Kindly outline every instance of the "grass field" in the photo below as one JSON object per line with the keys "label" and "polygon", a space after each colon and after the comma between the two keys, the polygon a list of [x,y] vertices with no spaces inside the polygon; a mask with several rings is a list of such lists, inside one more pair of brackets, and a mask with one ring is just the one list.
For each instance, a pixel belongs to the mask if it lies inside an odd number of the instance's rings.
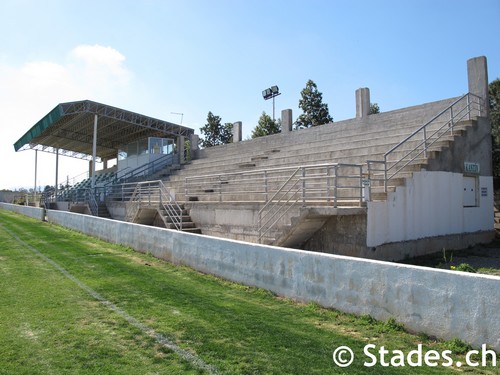
{"label": "grass field", "polygon": [[[463,352],[470,348],[458,341],[440,342],[423,335],[411,335],[394,321],[378,322],[368,317],[357,317],[321,308],[314,304],[301,304],[277,297],[266,291],[232,283],[182,267],[178,267],[123,247],[109,244],[69,230],[0,210],[0,374],[182,374],[201,373],[244,374],[345,374],[468,373],[500,374],[499,368],[433,367],[365,367],[362,362],[370,360],[363,355],[363,347],[369,343],[408,353],[422,343],[424,350],[454,350],[453,360],[463,360]],[[342,345],[349,346],[357,357],[349,367],[341,368],[332,363],[333,350]]]}

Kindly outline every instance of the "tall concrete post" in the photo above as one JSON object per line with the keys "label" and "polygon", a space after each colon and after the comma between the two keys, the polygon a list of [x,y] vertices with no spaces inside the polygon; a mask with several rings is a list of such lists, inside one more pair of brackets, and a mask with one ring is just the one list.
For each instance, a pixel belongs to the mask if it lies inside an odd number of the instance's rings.
{"label": "tall concrete post", "polygon": [[232,132],[233,136],[233,143],[241,142],[242,140],[242,122],[240,121],[233,123],[233,128]]}
{"label": "tall concrete post", "polygon": [[191,155],[191,159],[195,159],[198,158],[199,144],[199,135],[193,133],[193,134],[190,135],[190,141]]}
{"label": "tall concrete post", "polygon": [[282,124],[282,128],[281,132],[284,133],[291,132],[292,130],[292,109],[284,109],[286,110],[282,110],[281,114]]}
{"label": "tall concrete post", "polygon": [[480,97],[484,100],[484,107],[481,113],[482,116],[487,117],[489,113],[489,96],[488,83],[487,60],[485,56],[478,57],[472,58],[467,61],[468,82],[468,86],[469,92],[476,95]]}
{"label": "tall concrete post", "polygon": [[177,146],[179,157],[179,163],[181,164],[185,164],[185,140],[184,136],[178,136],[177,139]]}
{"label": "tall concrete post", "polygon": [[370,107],[370,93],[369,88],[358,88],[355,93],[356,97],[356,118],[363,118],[368,116],[369,115]]}

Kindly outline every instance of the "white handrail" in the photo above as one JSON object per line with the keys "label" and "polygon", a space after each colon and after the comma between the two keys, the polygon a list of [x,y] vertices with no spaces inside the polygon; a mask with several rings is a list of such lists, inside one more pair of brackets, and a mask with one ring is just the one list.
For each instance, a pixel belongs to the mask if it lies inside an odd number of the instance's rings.
{"label": "white handrail", "polygon": [[171,222],[177,230],[182,230],[183,226],[182,213],[183,215],[183,209],[175,200],[161,180],[156,180],[152,181],[148,181],[122,184],[116,186],[121,186],[122,197],[124,196],[123,192],[125,191],[130,192],[133,187],[133,191],[128,201],[127,206],[126,221],[132,221],[141,207],[144,206],[163,208]]}
{"label": "white handrail", "polygon": [[[477,116],[481,116],[484,106],[483,99],[475,94],[467,93],[455,101],[401,141],[390,149],[384,154],[384,160],[367,160],[370,181],[383,181],[384,187],[384,192],[387,192],[388,182],[395,177],[409,165],[422,155],[426,158],[428,149],[440,139],[444,137],[448,132],[452,135],[456,124],[465,119],[472,119],[474,110],[477,112]],[[405,152],[403,156],[391,162],[389,167],[389,158],[411,141],[416,141],[416,146]],[[439,119],[449,111],[450,117],[445,121]],[[383,169],[375,169],[372,164],[381,164]],[[376,172],[383,172],[383,178],[376,177]],[[438,127],[435,131],[431,128],[437,124]],[[473,107],[477,104],[477,108]]]}

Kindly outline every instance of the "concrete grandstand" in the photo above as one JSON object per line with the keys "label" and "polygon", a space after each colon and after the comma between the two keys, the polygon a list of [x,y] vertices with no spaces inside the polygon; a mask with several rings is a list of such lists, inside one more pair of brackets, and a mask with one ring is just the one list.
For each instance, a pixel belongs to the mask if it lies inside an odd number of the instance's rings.
{"label": "concrete grandstand", "polygon": [[[478,243],[488,242],[494,237],[493,184],[491,157],[491,128],[488,116],[488,83],[486,58],[480,57],[468,60],[469,92],[464,95],[379,114],[369,115],[370,95],[366,87],[356,91],[356,118],[307,129],[292,131],[291,109],[282,111],[282,133],[243,142],[238,132],[233,138],[236,143],[203,149],[198,149],[198,137],[192,129],[98,103],[86,101],[59,104],[15,143],[15,150],[33,149],[92,160],[90,178],[68,189],[44,196],[42,203],[47,209],[62,210],[213,236],[328,253],[386,260],[397,260],[447,249],[462,248]],[[117,158],[117,166],[96,172],[95,161]]]}

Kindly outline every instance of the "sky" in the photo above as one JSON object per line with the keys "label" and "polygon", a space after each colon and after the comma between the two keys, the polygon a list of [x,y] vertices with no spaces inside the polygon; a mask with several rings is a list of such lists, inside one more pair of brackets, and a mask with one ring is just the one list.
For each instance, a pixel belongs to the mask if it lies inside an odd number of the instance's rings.
{"label": "sky", "polygon": [[[276,118],[285,109],[292,108],[294,120],[301,113],[298,107],[300,92],[310,78],[315,82],[335,122],[355,117],[355,89],[369,87],[372,102],[377,103],[383,112],[461,95],[467,92],[467,59],[479,56],[488,57],[489,82],[500,77],[500,0],[423,0],[413,1],[391,0],[307,0],[97,0],[0,0],[0,189],[34,188],[35,152],[30,150],[15,153],[13,144],[38,121],[59,103],[88,99],[179,124],[193,128],[198,135],[210,111],[221,118],[223,123],[243,121],[243,139],[250,135],[263,111],[272,116],[272,100],[265,101],[261,94],[264,89],[277,84],[282,94],[276,98]],[[38,152],[37,188],[55,184],[55,154]],[[88,161],[59,157],[59,183],[88,172]]]}

